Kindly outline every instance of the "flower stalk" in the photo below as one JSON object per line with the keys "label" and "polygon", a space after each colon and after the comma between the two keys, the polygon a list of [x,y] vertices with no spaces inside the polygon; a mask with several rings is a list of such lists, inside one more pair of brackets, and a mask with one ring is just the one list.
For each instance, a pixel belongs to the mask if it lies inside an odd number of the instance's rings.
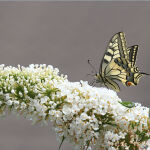
{"label": "flower stalk", "polygon": [[139,150],[150,149],[149,141],[150,137],[150,129],[149,108],[142,106],[138,103],[133,104],[131,108],[131,103],[123,103],[114,91],[104,88],[91,87],[87,82],[83,81],[77,82],[69,82],[66,76],[59,74],[59,70],[51,66],[41,65],[33,65],[33,64],[28,67],[19,66],[16,68],[11,66],[7,67],[0,65],[0,114],[4,115],[8,110],[24,116],[35,123],[39,122],[44,123],[52,122],[56,133],[60,143],[66,140],[74,144],[76,149],[87,150]]}

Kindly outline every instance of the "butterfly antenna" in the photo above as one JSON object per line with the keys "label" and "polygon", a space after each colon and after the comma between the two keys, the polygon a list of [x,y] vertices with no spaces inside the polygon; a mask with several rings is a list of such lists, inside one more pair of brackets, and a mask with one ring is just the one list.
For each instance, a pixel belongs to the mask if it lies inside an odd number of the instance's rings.
{"label": "butterfly antenna", "polygon": [[92,76],[92,77],[96,75],[94,74],[86,74],[86,76]]}
{"label": "butterfly antenna", "polygon": [[91,60],[88,60],[88,63],[92,68],[95,72],[96,75],[97,72],[94,66],[92,65]]}

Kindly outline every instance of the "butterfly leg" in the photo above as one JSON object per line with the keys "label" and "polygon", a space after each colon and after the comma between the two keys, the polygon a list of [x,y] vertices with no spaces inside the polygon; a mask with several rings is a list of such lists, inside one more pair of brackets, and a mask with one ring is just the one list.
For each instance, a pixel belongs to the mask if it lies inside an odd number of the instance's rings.
{"label": "butterfly leg", "polygon": [[95,81],[92,86],[95,87],[96,83]]}
{"label": "butterfly leg", "polygon": [[92,76],[92,77],[96,75],[94,74],[86,74],[86,78],[88,76]]}

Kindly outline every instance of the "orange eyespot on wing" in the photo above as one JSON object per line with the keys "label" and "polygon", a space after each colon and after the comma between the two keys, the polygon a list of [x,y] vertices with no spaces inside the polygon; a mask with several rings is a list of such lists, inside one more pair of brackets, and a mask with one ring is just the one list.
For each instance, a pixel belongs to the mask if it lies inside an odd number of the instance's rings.
{"label": "orange eyespot on wing", "polygon": [[131,82],[127,82],[126,85],[129,86],[133,85],[133,83]]}

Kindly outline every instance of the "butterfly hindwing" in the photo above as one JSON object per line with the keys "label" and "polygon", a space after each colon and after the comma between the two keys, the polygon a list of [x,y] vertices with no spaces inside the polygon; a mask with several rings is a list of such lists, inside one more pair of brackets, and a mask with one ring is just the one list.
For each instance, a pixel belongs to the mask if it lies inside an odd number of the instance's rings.
{"label": "butterfly hindwing", "polygon": [[128,55],[128,59],[131,64],[131,67],[134,67],[136,62],[137,53],[138,49],[138,45],[133,45],[135,46],[128,47],[127,51]]}

